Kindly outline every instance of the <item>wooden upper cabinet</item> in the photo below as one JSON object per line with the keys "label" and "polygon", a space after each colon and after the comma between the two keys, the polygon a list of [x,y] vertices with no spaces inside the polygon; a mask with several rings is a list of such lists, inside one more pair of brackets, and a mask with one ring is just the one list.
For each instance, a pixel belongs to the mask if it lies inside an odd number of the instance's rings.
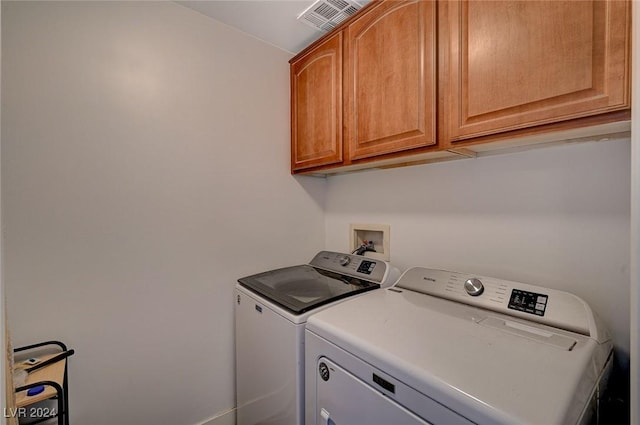
{"label": "wooden upper cabinet", "polygon": [[448,1],[440,3],[441,67],[439,71],[445,100],[440,106],[443,114],[443,138],[454,141],[629,108],[629,61],[630,3],[625,1],[473,1]]}
{"label": "wooden upper cabinet", "polygon": [[342,35],[340,31],[291,64],[291,160],[292,171],[342,162],[343,154],[342,125],[342,70],[343,42]]}
{"label": "wooden upper cabinet", "polygon": [[370,9],[345,29],[345,131],[347,159],[354,160],[436,144],[435,124],[436,106],[436,3],[429,1],[387,1]]}
{"label": "wooden upper cabinet", "polygon": [[[291,172],[324,173],[383,165],[449,159],[451,155],[472,156],[474,144],[489,149],[505,147],[517,137],[590,126],[628,119],[630,104],[630,59],[631,1],[543,0],[528,1],[442,0],[375,0],[291,60]],[[523,144],[538,142],[527,140],[515,142]]]}

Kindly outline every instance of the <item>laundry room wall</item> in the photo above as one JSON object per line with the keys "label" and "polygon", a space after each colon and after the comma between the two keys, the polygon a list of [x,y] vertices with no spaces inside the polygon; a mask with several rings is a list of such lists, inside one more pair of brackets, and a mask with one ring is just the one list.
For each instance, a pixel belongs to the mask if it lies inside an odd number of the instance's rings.
{"label": "laundry room wall", "polygon": [[630,157],[629,139],[560,146],[523,152],[403,168],[363,172],[329,178],[325,210],[327,249],[349,250],[349,223],[390,224],[390,261],[403,270],[411,266],[422,266],[469,272],[569,291],[585,299],[603,320],[611,333],[616,347],[620,392],[627,392],[629,360]]}
{"label": "laundry room wall", "polygon": [[[632,127],[631,150],[631,278],[631,295],[630,299],[631,311],[630,329],[631,341],[631,355],[630,398],[631,402],[630,423],[640,423],[640,55],[634,54],[632,58]],[[640,45],[640,6],[639,2],[632,2],[632,43],[636,46]]]}
{"label": "laundry room wall", "polygon": [[326,181],[313,178],[292,178],[289,172],[289,54],[172,2],[2,2],[2,195],[6,297],[13,340],[18,345],[58,338],[77,350],[69,362],[71,423],[96,425],[127,424],[233,424],[234,397],[233,285],[238,277],[271,268],[306,262],[325,245],[322,197]]}

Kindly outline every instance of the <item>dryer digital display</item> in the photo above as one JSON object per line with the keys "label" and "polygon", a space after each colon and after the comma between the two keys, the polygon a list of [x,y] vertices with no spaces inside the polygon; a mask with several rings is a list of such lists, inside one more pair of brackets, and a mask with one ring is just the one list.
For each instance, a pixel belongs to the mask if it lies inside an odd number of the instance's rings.
{"label": "dryer digital display", "polygon": [[508,306],[508,308],[540,316],[544,316],[548,299],[548,295],[541,294],[515,289],[513,289],[511,295]]}

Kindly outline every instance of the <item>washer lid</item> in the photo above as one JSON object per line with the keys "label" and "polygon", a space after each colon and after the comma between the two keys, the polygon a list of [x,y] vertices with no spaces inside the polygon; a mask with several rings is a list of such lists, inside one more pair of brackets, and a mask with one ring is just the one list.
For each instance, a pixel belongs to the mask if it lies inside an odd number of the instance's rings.
{"label": "washer lid", "polygon": [[261,295],[296,314],[301,314],[312,309],[339,299],[378,288],[379,284],[347,275],[329,271],[307,265],[299,265],[265,272],[239,279],[238,282],[243,286]]}

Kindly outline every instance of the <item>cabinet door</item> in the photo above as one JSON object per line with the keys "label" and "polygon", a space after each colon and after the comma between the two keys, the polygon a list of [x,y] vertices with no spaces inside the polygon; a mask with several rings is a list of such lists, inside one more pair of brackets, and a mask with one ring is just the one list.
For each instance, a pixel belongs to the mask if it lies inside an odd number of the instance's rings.
{"label": "cabinet door", "polygon": [[346,28],[345,83],[345,123],[349,159],[358,159],[436,144],[435,129],[435,90],[436,66],[435,53],[436,11],[435,1],[390,1],[380,3]]}
{"label": "cabinet door", "polygon": [[293,171],[317,166],[340,163],[343,157],[342,122],[342,33],[339,32],[291,64],[291,122],[292,133],[291,166]]}
{"label": "cabinet door", "polygon": [[448,29],[442,38],[441,48],[448,53],[440,68],[446,83],[444,87],[446,102],[443,108],[448,133],[446,137],[453,141],[629,108],[629,3],[624,1],[459,1],[444,2],[440,14],[441,21]]}

